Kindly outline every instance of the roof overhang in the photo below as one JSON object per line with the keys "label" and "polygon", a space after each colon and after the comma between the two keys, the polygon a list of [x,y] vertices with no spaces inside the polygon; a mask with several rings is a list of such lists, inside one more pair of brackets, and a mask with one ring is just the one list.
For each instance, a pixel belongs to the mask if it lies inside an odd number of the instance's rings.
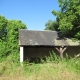
{"label": "roof overhang", "polygon": [[56,31],[51,31],[47,30],[49,31],[46,30],[42,31],[28,30],[24,29],[20,29],[19,32],[19,45],[22,46],[80,46],[80,41],[73,42],[71,39],[67,38],[60,38],[60,32]]}

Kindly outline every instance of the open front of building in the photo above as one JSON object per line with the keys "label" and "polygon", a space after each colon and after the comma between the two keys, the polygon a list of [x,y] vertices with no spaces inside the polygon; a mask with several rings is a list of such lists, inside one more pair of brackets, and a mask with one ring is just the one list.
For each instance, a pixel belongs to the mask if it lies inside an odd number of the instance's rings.
{"label": "open front of building", "polygon": [[[29,58],[45,58],[47,56],[51,56],[49,55],[54,53],[52,52],[56,53],[56,55],[60,56],[60,53],[56,50],[54,46],[51,47],[47,46],[49,47],[41,46],[24,46],[23,49],[24,47],[23,51],[24,49],[23,53],[21,51],[21,55],[22,54],[24,55],[22,56],[23,55],[20,56],[24,59],[22,60],[25,61]],[[66,52],[69,56],[73,57],[78,54],[80,53],[80,47],[79,46],[75,47],[76,46],[70,46],[72,47],[68,47],[65,51],[64,50],[63,57],[66,57]]]}
{"label": "open front of building", "polygon": [[69,56],[73,57],[75,55],[80,53],[80,45],[78,41],[77,43],[73,42],[71,43],[70,41],[60,40],[61,41],[57,40],[59,41],[56,40],[60,37],[59,36],[58,32],[54,31],[34,31],[24,30],[20,30],[19,35],[20,44],[19,42],[20,48],[20,62],[26,61],[27,59],[32,58],[44,58],[45,56],[49,56],[52,51],[58,55],[62,56],[60,57],[64,57],[66,56],[66,52]]}

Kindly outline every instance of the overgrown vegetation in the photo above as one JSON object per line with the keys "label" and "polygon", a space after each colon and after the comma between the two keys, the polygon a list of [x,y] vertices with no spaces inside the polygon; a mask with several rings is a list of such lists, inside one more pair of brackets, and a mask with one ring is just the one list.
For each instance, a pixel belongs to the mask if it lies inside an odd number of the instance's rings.
{"label": "overgrown vegetation", "polygon": [[22,67],[21,64],[20,64],[18,59],[17,58],[13,58],[13,55],[12,54],[10,55],[6,58],[6,61],[4,61],[1,63],[0,64],[0,79],[3,80],[65,80],[63,79],[68,80],[80,80],[80,59],[72,58],[69,59],[65,58],[62,60],[56,55],[54,54],[52,54],[48,57],[46,57],[46,61],[42,60],[41,60],[42,62],[38,64],[37,62],[37,64],[33,63],[30,63],[24,62]]}
{"label": "overgrown vegetation", "polygon": [[[19,29],[27,29],[26,25],[24,24],[19,20],[7,20],[4,16],[0,16],[0,62],[1,62],[7,57],[12,54],[13,55],[15,55],[13,57],[17,57],[17,54],[19,54],[19,46],[18,43],[19,45],[18,41],[19,43],[18,37],[19,39]],[[12,58],[12,59],[13,59],[14,58]]]}
{"label": "overgrown vegetation", "polygon": [[80,0],[58,0],[60,9],[61,10],[57,11],[53,10],[52,13],[55,17],[56,15],[56,20],[55,21],[49,20],[46,24],[45,26],[47,27],[44,29],[54,30],[61,31],[64,36],[71,37],[75,38],[80,39]]}

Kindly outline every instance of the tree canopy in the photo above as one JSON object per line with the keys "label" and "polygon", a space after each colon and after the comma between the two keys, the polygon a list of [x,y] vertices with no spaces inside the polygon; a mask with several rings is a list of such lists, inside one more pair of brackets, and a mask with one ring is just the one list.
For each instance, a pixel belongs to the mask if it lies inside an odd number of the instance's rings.
{"label": "tree canopy", "polygon": [[[18,46],[19,42],[18,44],[19,40],[18,41],[19,38],[19,34],[18,36],[19,32],[19,29],[27,29],[26,25],[23,23],[21,22],[23,21],[17,20],[9,20],[4,17],[5,16],[0,16],[0,58],[7,57],[8,55],[12,54],[16,54],[17,55],[19,52],[19,44]],[[16,56],[16,57],[17,57],[18,56]],[[2,59],[0,59],[0,60],[1,60]]]}
{"label": "tree canopy", "polygon": [[7,22],[8,22],[6,18],[4,16],[0,16],[0,39],[4,39],[4,38],[6,35],[6,30]]}
{"label": "tree canopy", "polygon": [[58,30],[59,25],[58,27],[58,22],[56,21],[48,20],[50,21],[46,22],[45,26],[46,26],[45,30],[54,30],[58,31],[59,29]]}
{"label": "tree canopy", "polygon": [[[64,36],[67,36],[76,38],[80,39],[80,0],[58,0],[60,9],[61,10],[57,11],[53,10],[52,13],[54,15],[58,18],[56,18],[56,23],[58,23],[58,26],[56,26],[57,29],[61,31]],[[54,23],[55,25],[54,21],[55,22],[54,20],[51,24],[53,23],[53,25],[51,26],[47,26],[50,28],[45,27],[48,29],[54,29],[55,31],[54,27],[55,29]],[[51,28],[52,27],[54,28]]]}

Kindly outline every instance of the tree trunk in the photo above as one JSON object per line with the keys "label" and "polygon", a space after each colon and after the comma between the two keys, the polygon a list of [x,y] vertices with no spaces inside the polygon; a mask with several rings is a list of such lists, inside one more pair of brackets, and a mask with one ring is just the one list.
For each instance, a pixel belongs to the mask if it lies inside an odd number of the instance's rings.
{"label": "tree trunk", "polygon": [[63,53],[60,53],[60,58],[63,59]]}
{"label": "tree trunk", "polygon": [[60,58],[63,59],[63,55],[64,51],[68,48],[67,47],[63,47],[63,46],[59,48],[56,47],[55,49],[60,53]]}

